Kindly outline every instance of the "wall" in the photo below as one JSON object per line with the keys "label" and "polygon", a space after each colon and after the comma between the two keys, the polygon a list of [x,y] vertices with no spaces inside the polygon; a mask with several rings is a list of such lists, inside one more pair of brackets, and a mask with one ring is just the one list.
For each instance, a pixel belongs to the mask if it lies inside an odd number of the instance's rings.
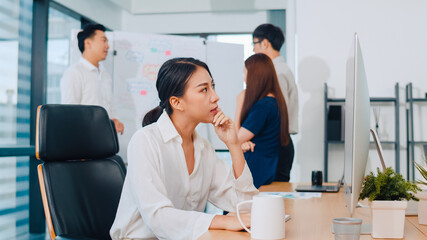
{"label": "wall", "polygon": [[[363,55],[371,97],[389,97],[394,95],[394,86],[397,81],[400,85],[400,150],[401,172],[406,173],[406,150],[405,85],[412,81],[414,88],[414,97],[422,97],[427,90],[427,43],[427,16],[424,12],[427,8],[427,2],[420,0],[401,1],[397,0],[362,0],[356,1],[344,0],[297,0],[296,5],[297,61],[300,110],[300,133],[294,137],[296,147],[297,157],[291,177],[291,181],[310,181],[310,171],[316,169],[323,169],[323,117],[323,85],[326,81],[330,87],[329,92],[330,97],[345,97],[345,65],[352,41],[354,32],[358,32]],[[382,130],[385,138],[394,138],[394,124],[393,113],[384,107],[382,111],[382,119],[380,124],[386,128]],[[337,180],[342,171],[342,159],[336,146],[331,148],[332,154],[329,163],[335,168],[329,180]],[[427,118],[424,106],[424,112],[416,115],[416,138],[427,140],[426,129],[421,127],[421,121],[426,122]],[[367,163],[371,169],[378,167],[379,163],[371,149],[371,160]],[[391,165],[394,160],[394,153],[389,149],[386,153],[387,162]]]}
{"label": "wall", "polygon": [[267,11],[230,12],[225,12],[215,13],[211,12],[197,13],[175,13],[139,15],[132,15],[125,11],[122,11],[122,30],[130,32],[153,33],[170,33],[174,34],[197,33],[226,33],[228,32],[233,33],[252,32],[258,25],[267,21]]}
{"label": "wall", "polygon": [[145,1],[131,1],[111,0],[123,6],[125,9],[134,8],[133,12],[142,13],[140,14],[131,14],[127,11],[123,11],[122,28],[123,31],[148,33],[158,33],[162,34],[172,33],[176,34],[197,33],[251,33],[258,25],[268,22],[272,14],[269,14],[269,10],[277,10],[281,11],[291,9],[291,11],[286,11],[286,44],[286,58],[291,70],[295,69],[295,0],[244,0],[234,1],[188,0],[180,2],[181,6],[173,8],[177,3],[173,0],[165,4],[165,1],[157,2],[143,8],[141,4]]}
{"label": "wall", "polygon": [[[157,8],[157,14],[133,15],[116,7],[110,1],[74,1],[58,0],[56,1],[113,29],[131,32],[156,33],[206,33],[250,32],[261,23],[268,21],[267,9],[280,9],[286,7],[287,56],[288,63],[295,74],[299,88],[300,106],[300,133],[293,137],[296,148],[296,157],[290,181],[310,181],[310,170],[323,169],[323,99],[323,85],[326,81],[329,86],[329,96],[334,97],[345,97],[345,62],[349,52],[354,32],[359,34],[371,96],[378,97],[394,96],[394,83],[400,82],[400,126],[401,172],[406,173],[406,152],[405,85],[409,82],[413,83],[415,97],[422,97],[427,90],[427,70],[424,66],[427,61],[427,17],[424,13],[427,8],[427,2],[420,0],[357,0],[287,0],[279,4],[275,1],[266,1],[273,6],[259,6],[260,1],[253,1],[255,7],[246,11],[231,12],[224,11],[225,5],[206,5],[206,1],[189,8],[186,13],[160,8],[161,2],[150,7],[154,12]],[[381,110],[381,139],[393,140],[394,119],[389,108],[385,107]],[[330,150],[331,180],[335,180],[340,176],[342,169],[342,146],[332,146]],[[427,120],[424,107],[419,107],[415,116],[416,140],[427,140],[427,128],[422,126],[422,122]],[[394,155],[390,147],[385,146],[386,161],[390,166],[394,161]],[[379,165],[374,157],[368,164],[371,169]],[[125,1],[128,8],[140,2],[134,1]],[[144,8],[139,8],[137,12],[144,13]],[[210,12],[217,8],[222,11]],[[199,7],[202,12],[195,12]],[[421,156],[418,151],[415,156]]]}
{"label": "wall", "polygon": [[133,14],[142,14],[181,13],[219,12],[242,11],[252,11],[276,9],[283,9],[287,2],[287,0],[232,0],[234,1],[226,0],[182,0],[178,1],[174,0],[160,0],[156,1],[150,0],[110,0],[123,7],[124,9]]}
{"label": "wall", "polygon": [[109,1],[105,0],[92,0],[88,1],[84,0],[55,0],[55,2],[59,3],[72,10],[92,20],[102,24],[111,29],[116,30],[121,30],[122,24],[122,12],[121,8]]}

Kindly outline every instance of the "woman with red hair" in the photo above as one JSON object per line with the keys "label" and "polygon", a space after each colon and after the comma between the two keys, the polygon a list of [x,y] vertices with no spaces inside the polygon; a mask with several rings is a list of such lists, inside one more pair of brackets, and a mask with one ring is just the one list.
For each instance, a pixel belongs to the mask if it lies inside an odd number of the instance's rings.
{"label": "woman with red hair", "polygon": [[286,103],[281,91],[273,64],[270,58],[264,54],[254,54],[245,61],[245,72],[244,77],[247,88],[237,98],[237,102],[236,117],[235,121],[238,128],[238,138],[242,144],[242,148],[245,153],[245,158],[250,169],[253,177],[255,187],[259,188],[261,185],[270,184],[275,178],[280,146],[286,146],[289,142],[289,132],[287,108]]}

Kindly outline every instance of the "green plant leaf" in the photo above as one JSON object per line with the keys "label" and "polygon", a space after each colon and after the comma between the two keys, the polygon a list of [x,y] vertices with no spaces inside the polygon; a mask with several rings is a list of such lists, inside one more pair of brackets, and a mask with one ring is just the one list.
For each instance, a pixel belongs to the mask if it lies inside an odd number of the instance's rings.
{"label": "green plant leaf", "polygon": [[[414,161],[414,163],[416,167],[416,168],[420,173],[424,179],[425,180],[427,180],[427,170],[422,166],[418,163]],[[427,182],[426,181],[419,180],[416,182],[424,185],[427,185]]]}
{"label": "green plant leaf", "polygon": [[396,172],[390,167],[385,170],[384,174],[378,167],[377,170],[376,177],[372,171],[366,176],[362,183],[362,187],[359,199],[360,200],[367,198],[371,201],[378,200],[413,200],[418,201],[414,194],[421,190],[416,184],[406,181],[401,174],[394,173]]}

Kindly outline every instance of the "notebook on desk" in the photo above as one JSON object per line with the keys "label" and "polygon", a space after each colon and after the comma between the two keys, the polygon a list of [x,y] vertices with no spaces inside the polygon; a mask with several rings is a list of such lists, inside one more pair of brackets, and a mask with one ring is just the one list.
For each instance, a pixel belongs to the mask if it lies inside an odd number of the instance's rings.
{"label": "notebook on desk", "polygon": [[295,191],[300,192],[329,192],[334,193],[339,192],[341,184],[341,180],[339,181],[338,181],[337,185],[324,185],[320,186],[314,185],[298,185]]}

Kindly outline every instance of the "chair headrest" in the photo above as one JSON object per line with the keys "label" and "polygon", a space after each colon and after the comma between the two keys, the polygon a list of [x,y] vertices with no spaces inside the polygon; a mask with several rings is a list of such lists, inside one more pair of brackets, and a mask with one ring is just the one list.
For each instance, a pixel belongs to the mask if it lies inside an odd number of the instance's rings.
{"label": "chair headrest", "polygon": [[118,151],[118,147],[116,135],[113,129],[112,124],[105,109],[99,106],[59,104],[48,104],[39,106],[37,117],[36,152],[36,158],[45,161],[60,161],[86,159],[99,159],[115,155]]}

